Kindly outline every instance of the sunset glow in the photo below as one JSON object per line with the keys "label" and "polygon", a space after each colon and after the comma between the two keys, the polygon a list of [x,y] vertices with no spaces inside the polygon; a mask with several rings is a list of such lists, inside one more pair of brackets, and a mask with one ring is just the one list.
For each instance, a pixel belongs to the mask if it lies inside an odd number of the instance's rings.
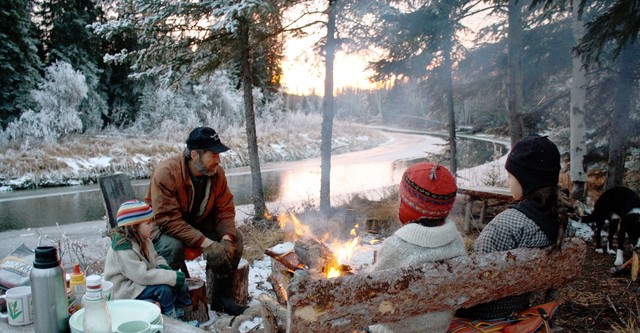
{"label": "sunset glow", "polygon": [[[282,65],[284,74],[282,83],[288,93],[302,95],[306,95],[314,93],[317,95],[324,95],[324,63],[314,53],[312,38],[306,40],[296,39],[288,40],[285,45],[285,58]],[[343,52],[337,52],[334,64],[334,91],[338,91],[343,88],[348,87],[367,89],[376,87],[377,86],[369,81],[368,77],[372,75],[372,72],[366,69],[368,62],[374,59],[373,56],[359,55],[348,55]]]}

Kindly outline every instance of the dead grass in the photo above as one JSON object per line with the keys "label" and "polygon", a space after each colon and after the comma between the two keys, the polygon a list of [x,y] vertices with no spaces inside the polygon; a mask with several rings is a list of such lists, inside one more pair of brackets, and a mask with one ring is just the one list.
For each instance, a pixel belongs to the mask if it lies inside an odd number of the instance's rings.
{"label": "dead grass", "polygon": [[[27,147],[14,142],[0,147],[0,186],[8,185],[18,189],[23,189],[11,182],[24,177],[30,178],[24,188],[44,186],[67,185],[68,180],[74,183],[90,183],[98,177],[106,173],[125,172],[135,179],[148,178],[153,169],[161,160],[180,152],[184,146],[184,137],[188,134],[178,135],[189,130],[185,129],[174,133],[158,133],[153,136],[136,133],[118,132],[98,132],[66,137],[56,144],[46,145],[32,143]],[[323,119],[318,115],[291,114],[277,119],[264,121],[258,124],[259,153],[263,162],[287,161],[318,157],[320,153],[321,123]],[[376,146],[386,141],[386,137],[378,132],[355,125],[341,123],[337,121],[334,125],[334,136],[340,140],[334,152],[358,151]],[[229,168],[248,165],[249,160],[246,145],[246,136],[243,126],[218,129],[223,140],[231,149],[228,153],[222,155],[222,163],[225,168]],[[107,165],[96,165],[97,159],[106,161]]]}

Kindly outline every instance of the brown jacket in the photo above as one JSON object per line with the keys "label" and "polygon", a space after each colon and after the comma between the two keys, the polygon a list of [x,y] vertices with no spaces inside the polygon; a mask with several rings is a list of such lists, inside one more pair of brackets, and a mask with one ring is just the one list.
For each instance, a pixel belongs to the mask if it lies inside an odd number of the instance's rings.
{"label": "brown jacket", "polygon": [[235,238],[236,234],[235,219],[235,208],[232,194],[228,186],[224,170],[220,167],[216,174],[208,179],[207,188],[201,211],[190,215],[196,217],[191,220],[186,220],[190,211],[199,208],[193,206],[194,188],[189,176],[189,171],[186,160],[182,154],[161,162],[153,172],[145,201],[153,207],[155,222],[162,233],[181,240],[186,246],[199,248],[205,238],[204,234],[216,233],[220,237],[228,234]]}

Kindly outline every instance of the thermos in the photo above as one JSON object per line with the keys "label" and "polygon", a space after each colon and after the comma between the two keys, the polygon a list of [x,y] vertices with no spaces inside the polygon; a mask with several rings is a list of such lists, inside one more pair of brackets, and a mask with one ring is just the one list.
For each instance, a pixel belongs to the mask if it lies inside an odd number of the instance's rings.
{"label": "thermos", "polygon": [[35,249],[35,260],[30,275],[30,280],[32,292],[32,299],[35,318],[35,333],[63,333],[69,331],[68,299],[66,293],[66,286],[65,273],[58,256],[57,249],[51,246],[42,246]]}

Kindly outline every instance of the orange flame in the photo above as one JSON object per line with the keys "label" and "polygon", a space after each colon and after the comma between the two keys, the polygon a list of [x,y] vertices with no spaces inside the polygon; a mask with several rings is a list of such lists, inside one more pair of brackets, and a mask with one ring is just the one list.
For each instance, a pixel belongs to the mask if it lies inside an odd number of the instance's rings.
{"label": "orange flame", "polygon": [[278,222],[281,229],[285,231],[285,237],[284,241],[289,241],[294,242],[300,238],[304,235],[308,236],[312,236],[312,233],[309,227],[300,222],[296,216],[292,214],[288,215],[284,214],[280,214],[278,217]]}
{"label": "orange flame", "polygon": [[[340,265],[348,264],[353,254],[359,245],[360,237],[356,236],[356,230],[355,228],[350,231],[350,233],[354,238],[344,243],[334,242],[331,247],[332,247],[337,263],[328,269],[327,274],[327,278],[339,277],[341,274]],[[358,227],[356,224],[356,228]]]}

